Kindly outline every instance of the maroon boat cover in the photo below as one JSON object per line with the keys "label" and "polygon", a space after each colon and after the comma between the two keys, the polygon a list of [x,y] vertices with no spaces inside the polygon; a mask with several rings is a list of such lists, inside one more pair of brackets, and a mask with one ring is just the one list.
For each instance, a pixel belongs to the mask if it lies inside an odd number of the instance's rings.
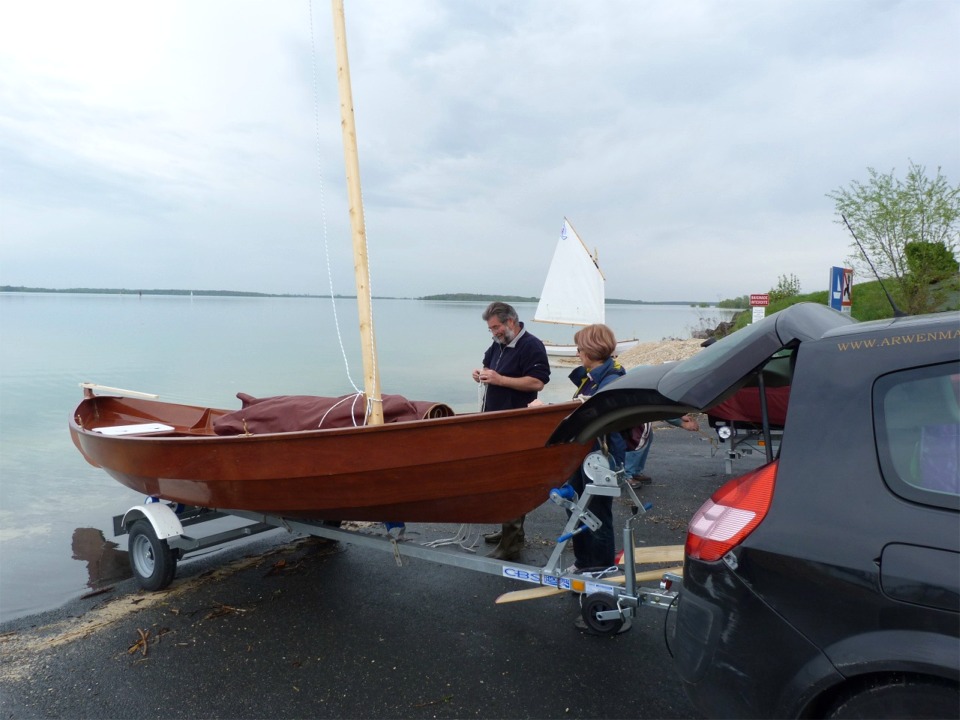
{"label": "maroon boat cover", "polygon": [[[710,417],[721,419],[731,422],[745,422],[760,425],[762,420],[759,391],[756,387],[742,388],[728,399],[706,411]],[[766,388],[766,392],[768,415],[771,427],[784,427],[789,398],[790,386]]]}
{"label": "maroon boat cover", "polygon": [[[214,420],[214,432],[219,435],[236,435],[287,432],[357,426],[363,425],[366,408],[366,399],[364,394],[353,394],[335,398],[312,396],[278,396],[263,398],[255,398],[244,393],[237,393],[242,405],[242,409]],[[455,414],[451,408],[445,404],[422,401],[411,401],[399,395],[382,395],[384,422],[390,423],[451,416]]]}

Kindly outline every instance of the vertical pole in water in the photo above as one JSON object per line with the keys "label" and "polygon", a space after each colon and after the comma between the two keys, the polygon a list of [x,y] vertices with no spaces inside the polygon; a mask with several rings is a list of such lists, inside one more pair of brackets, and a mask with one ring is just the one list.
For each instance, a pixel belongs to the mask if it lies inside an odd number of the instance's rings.
{"label": "vertical pole in water", "polygon": [[344,8],[342,0],[332,0],[337,70],[350,216],[351,222],[360,331],[364,371],[364,389],[370,408],[368,424],[375,425],[383,424],[383,417],[378,368],[376,362],[376,345],[372,317],[372,309],[359,166],[351,87],[347,53]]}

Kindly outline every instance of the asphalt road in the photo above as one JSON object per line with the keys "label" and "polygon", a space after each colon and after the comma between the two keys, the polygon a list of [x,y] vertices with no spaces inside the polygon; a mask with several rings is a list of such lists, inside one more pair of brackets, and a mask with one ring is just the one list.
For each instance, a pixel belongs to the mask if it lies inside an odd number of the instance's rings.
{"label": "asphalt road", "polygon": [[[574,594],[496,606],[497,595],[529,586],[504,578],[410,558],[400,568],[391,554],[351,544],[296,537],[275,530],[256,542],[180,563],[175,583],[163,592],[145,594],[127,580],[103,595],[76,601],[55,612],[19,620],[0,628],[0,712],[4,718],[679,718],[696,716],[677,681],[665,641],[665,623],[672,617],[660,609],[642,608],[629,631],[613,637],[595,637],[573,627],[580,608]],[[683,543],[686,523],[702,502],[725,480],[722,455],[711,456],[710,437],[659,425],[647,469],[655,481],[639,494],[655,506],[639,524],[638,546]],[[565,518],[561,509],[549,502],[528,516],[524,564],[544,564]],[[408,531],[436,537],[450,529],[411,526]],[[614,501],[618,518],[626,518],[627,503]],[[738,461],[743,468],[757,464],[750,458]]]}

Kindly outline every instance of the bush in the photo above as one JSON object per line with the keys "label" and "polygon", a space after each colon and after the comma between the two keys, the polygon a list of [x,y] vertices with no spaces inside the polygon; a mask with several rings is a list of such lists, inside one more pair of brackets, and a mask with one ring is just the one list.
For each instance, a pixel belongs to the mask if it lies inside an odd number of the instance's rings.
{"label": "bush", "polygon": [[769,291],[770,302],[775,303],[789,298],[798,296],[800,293],[800,281],[794,273],[788,276],[783,275],[779,277],[777,286]]}
{"label": "bush", "polygon": [[960,264],[943,242],[908,242],[905,247],[906,262],[910,274],[923,279],[930,283],[936,282],[954,277],[960,270]]}

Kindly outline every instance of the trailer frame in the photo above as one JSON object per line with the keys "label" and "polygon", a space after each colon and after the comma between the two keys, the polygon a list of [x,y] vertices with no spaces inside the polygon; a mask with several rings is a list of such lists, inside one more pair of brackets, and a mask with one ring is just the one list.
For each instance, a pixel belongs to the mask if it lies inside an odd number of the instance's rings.
{"label": "trailer frame", "polygon": [[[679,593],[671,588],[681,579],[677,574],[666,573],[656,588],[639,586],[636,581],[635,530],[639,520],[653,506],[641,502],[630,485],[623,470],[611,470],[606,455],[593,451],[584,459],[583,468],[590,481],[579,497],[568,485],[552,490],[548,499],[567,510],[569,517],[546,564],[541,567],[426,546],[405,538],[402,523],[388,525],[386,534],[372,534],[339,527],[339,523],[289,518],[263,513],[241,510],[187,507],[153,497],[113,519],[115,535],[128,534],[131,566],[138,584],[146,590],[161,590],[173,581],[178,561],[187,554],[276,529],[345,542],[363,547],[392,553],[401,564],[403,557],[422,559],[470,571],[502,576],[516,581],[581,594],[581,614],[588,629],[595,634],[606,635],[621,632],[639,608],[648,606],[670,611]],[[623,554],[623,576],[612,576],[616,567],[595,573],[566,572],[560,566],[563,550],[577,533],[597,530],[601,523],[587,507],[593,496],[620,497],[624,495],[631,501],[631,513],[622,530]],[[188,534],[186,530],[223,517],[235,517],[248,521],[244,525],[208,535]]]}

